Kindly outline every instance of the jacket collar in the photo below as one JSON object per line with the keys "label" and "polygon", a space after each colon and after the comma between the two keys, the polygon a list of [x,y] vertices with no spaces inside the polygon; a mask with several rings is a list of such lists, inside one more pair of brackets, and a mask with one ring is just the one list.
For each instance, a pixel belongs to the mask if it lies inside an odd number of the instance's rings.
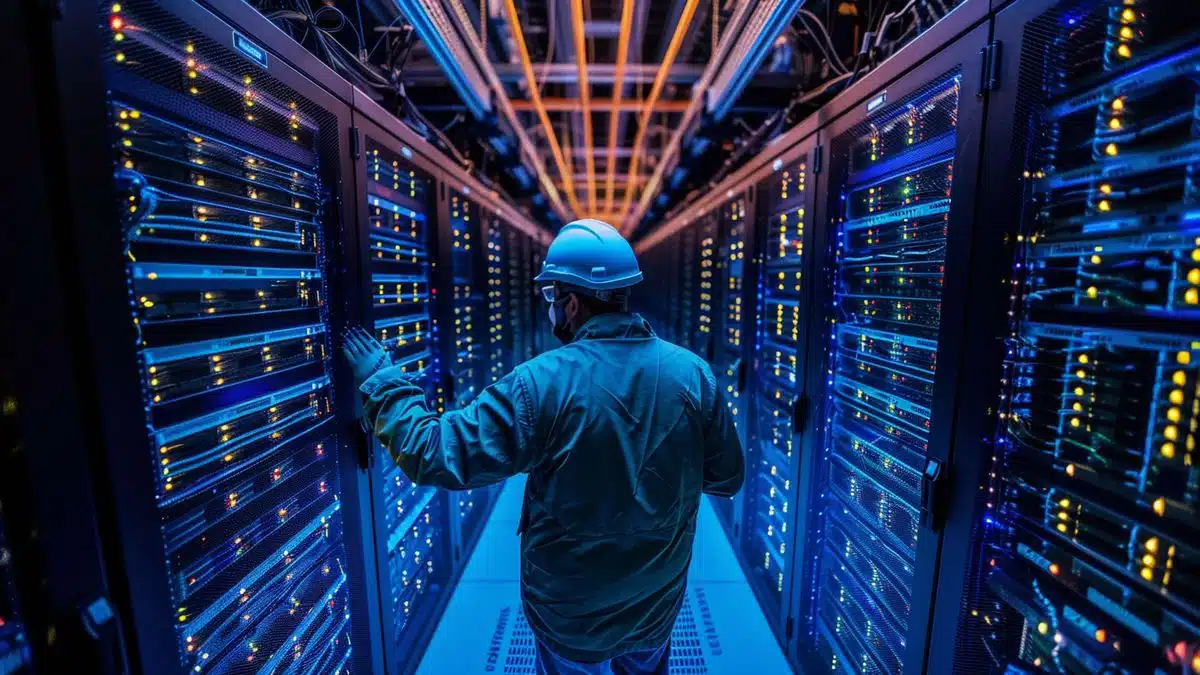
{"label": "jacket collar", "polygon": [[653,337],[655,333],[647,321],[637,314],[631,313],[610,313],[596,316],[588,320],[585,324],[577,333],[574,340],[591,339],[622,338],[640,338]]}

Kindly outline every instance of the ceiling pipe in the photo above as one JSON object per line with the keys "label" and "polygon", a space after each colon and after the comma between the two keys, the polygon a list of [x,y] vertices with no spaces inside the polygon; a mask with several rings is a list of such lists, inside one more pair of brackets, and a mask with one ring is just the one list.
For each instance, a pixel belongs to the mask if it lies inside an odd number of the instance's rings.
{"label": "ceiling pipe", "polygon": [[613,85],[612,104],[609,121],[607,156],[605,213],[611,213],[614,199],[616,166],[616,148],[620,124],[620,114],[623,94],[625,70],[627,65],[628,49],[633,20],[633,11],[636,0],[623,0],[618,38],[617,55]]}
{"label": "ceiling pipe", "polygon": [[693,88],[693,99],[641,195],[637,207],[622,223],[622,231],[627,237],[645,216],[664,183],[664,178],[678,166],[684,140],[704,112],[728,113],[727,101],[737,99],[749,78],[768,53],[776,37],[787,25],[789,20],[798,10],[805,0],[746,0],[737,7],[731,20],[723,31],[718,47],[700,79]]}
{"label": "ceiling pipe", "polygon": [[[638,173],[638,165],[641,145],[644,141],[650,118],[654,111],[654,106],[665,85],[667,76],[689,29],[693,17],[699,4],[699,0],[687,0],[681,14],[657,75],[642,110],[637,133],[635,137],[628,175],[632,177]],[[627,221],[633,195],[631,190],[625,195],[619,212],[625,215],[622,231],[628,230],[631,226]]]}
{"label": "ceiling pipe", "polygon": [[[443,72],[477,120],[487,120],[490,114],[495,113],[506,122],[516,138],[524,163],[531,167],[551,208],[560,219],[569,220],[569,214],[548,172],[539,152],[521,125],[502,84],[473,29],[460,32],[446,14],[438,0],[393,0],[401,12],[413,25],[422,42],[434,57]],[[457,11],[460,22],[465,14],[460,6],[450,3]]]}
{"label": "ceiling pipe", "polygon": [[[612,113],[640,112],[644,106],[639,101],[623,99],[619,101],[591,100],[590,105],[591,112]],[[582,111],[582,105],[578,99],[568,98],[542,98],[542,107],[550,112],[571,112],[578,113]],[[654,113],[681,113],[686,111],[690,101],[680,100],[659,100],[654,107]],[[519,112],[532,112],[535,108],[531,101],[521,100],[512,101],[513,108]]]}
{"label": "ceiling pipe", "polygon": [[591,113],[590,90],[588,79],[587,50],[582,0],[571,0],[571,14],[579,81],[578,82],[579,98],[582,110],[585,153],[588,214],[596,213],[596,181],[595,172],[593,127]]}
{"label": "ceiling pipe", "polygon": [[[546,133],[546,138],[560,176],[568,188],[566,197],[575,215],[582,212],[574,190],[571,172],[567,165],[556,133],[547,112],[541,103],[541,97],[514,0],[505,0],[505,6],[517,51],[524,73],[530,97],[535,107],[535,111]],[[554,190],[552,181],[550,187]]]}

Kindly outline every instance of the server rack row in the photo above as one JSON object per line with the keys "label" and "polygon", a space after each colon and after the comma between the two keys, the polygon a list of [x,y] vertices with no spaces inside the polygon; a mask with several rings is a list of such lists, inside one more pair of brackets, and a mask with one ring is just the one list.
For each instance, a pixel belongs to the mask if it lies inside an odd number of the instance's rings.
{"label": "server rack row", "polygon": [[[836,672],[1188,672],[1200,665],[1200,604],[1188,593],[1187,561],[1196,537],[1193,380],[1197,341],[1195,142],[1195,65],[1200,16],[1175,4],[1118,0],[1026,0],[995,8],[969,1],[822,111],[638,246],[639,252],[672,265],[670,298],[647,301],[665,316],[711,308],[707,288],[684,286],[696,270],[687,245],[703,260],[711,232],[717,228],[717,318],[718,346],[697,349],[725,377],[737,307],[728,302],[739,234],[749,243],[740,306],[751,310],[739,356],[750,364],[749,376],[735,387],[746,409],[747,486],[728,510],[727,532],[780,642],[798,666]],[[751,205],[746,234],[720,225],[738,199]]]}
{"label": "server rack row", "polygon": [[[65,179],[60,237],[74,247],[60,257],[63,282],[79,302],[47,305],[75,323],[62,337],[80,357],[97,416],[64,414],[61,423],[93,431],[91,466],[100,494],[84,512],[99,514],[109,582],[98,591],[120,623],[128,668],[145,672],[411,672],[492,507],[494,488],[451,495],[411,484],[356,419],[356,396],[338,352],[343,328],[359,322],[375,332],[395,362],[421,382],[430,404],[441,412],[461,406],[533,352],[533,257],[548,241],[547,235],[242,4],[134,0],[72,6],[48,30],[55,44],[43,69],[58,101],[45,103],[63,141],[41,149]],[[529,295],[528,301],[495,307],[497,282]],[[493,334],[489,308],[504,328]]]}

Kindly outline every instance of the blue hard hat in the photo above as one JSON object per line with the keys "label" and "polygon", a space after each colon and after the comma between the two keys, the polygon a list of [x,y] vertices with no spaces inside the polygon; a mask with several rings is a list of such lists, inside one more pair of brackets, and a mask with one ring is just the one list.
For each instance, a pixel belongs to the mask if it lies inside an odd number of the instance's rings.
{"label": "blue hard hat", "polygon": [[632,286],[643,279],[635,254],[631,246],[612,225],[595,219],[575,220],[563,226],[549,247],[540,273],[534,280],[540,282],[555,282],[597,291],[605,291]]}

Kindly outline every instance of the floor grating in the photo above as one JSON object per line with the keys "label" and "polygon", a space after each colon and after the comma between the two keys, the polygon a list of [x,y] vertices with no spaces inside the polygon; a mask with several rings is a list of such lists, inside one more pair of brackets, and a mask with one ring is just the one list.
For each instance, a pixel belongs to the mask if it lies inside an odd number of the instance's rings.
{"label": "floor grating", "polygon": [[[669,668],[671,675],[704,675],[709,672],[703,650],[695,612],[692,605],[694,601],[691,595],[698,593],[701,598],[704,592],[700,589],[689,591],[688,601],[683,604],[673,630]],[[534,636],[521,608],[517,606],[515,622],[504,647],[503,670],[504,675],[523,675],[536,673]],[[513,613],[514,607],[503,607],[498,618],[494,635],[501,636],[507,632],[507,625]]]}

